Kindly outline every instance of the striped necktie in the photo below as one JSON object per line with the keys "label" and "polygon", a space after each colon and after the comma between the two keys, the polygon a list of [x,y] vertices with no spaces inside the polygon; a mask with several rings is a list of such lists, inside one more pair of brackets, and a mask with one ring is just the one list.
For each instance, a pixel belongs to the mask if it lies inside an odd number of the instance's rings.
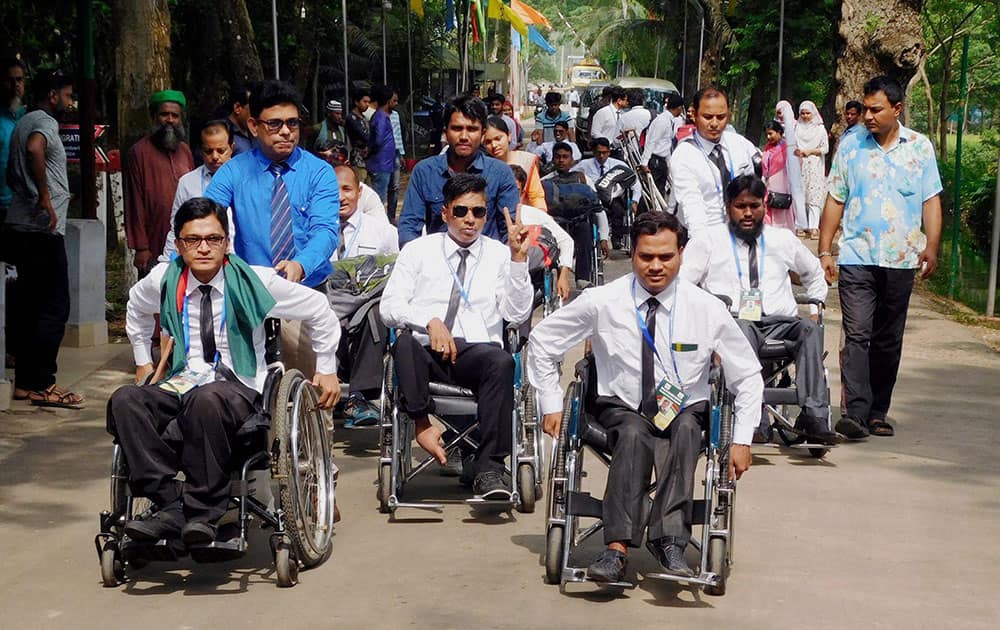
{"label": "striped necktie", "polygon": [[286,168],[285,163],[272,163],[268,169],[274,177],[271,204],[271,225],[270,236],[272,260],[272,264],[276,265],[283,260],[290,260],[294,254],[293,232],[291,222],[291,206],[287,190],[282,175]]}

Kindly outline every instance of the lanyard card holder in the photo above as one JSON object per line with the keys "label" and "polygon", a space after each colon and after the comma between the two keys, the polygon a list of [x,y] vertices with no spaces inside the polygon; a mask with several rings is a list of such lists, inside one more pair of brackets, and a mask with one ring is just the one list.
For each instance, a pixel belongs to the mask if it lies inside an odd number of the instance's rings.
{"label": "lanyard card holder", "polygon": [[762,292],[758,289],[745,289],[741,291],[738,317],[743,320],[756,322],[761,320],[762,316]]}
{"label": "lanyard card holder", "polygon": [[656,393],[657,412],[652,419],[654,426],[661,431],[665,431],[682,410],[688,398],[682,387],[664,377],[657,386]]}
{"label": "lanyard card holder", "polygon": [[194,389],[207,383],[213,382],[215,378],[214,370],[195,371],[189,367],[185,367],[182,371],[168,379],[160,383],[159,387],[164,390],[182,396]]}

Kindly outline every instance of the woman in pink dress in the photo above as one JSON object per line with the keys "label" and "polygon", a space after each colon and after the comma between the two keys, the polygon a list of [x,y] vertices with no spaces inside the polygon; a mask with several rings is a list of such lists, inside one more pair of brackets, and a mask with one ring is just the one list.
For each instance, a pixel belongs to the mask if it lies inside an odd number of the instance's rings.
{"label": "woman in pink dress", "polygon": [[776,208],[771,205],[772,197],[771,193],[777,193],[781,195],[790,195],[790,185],[787,169],[787,147],[783,137],[784,127],[777,121],[770,121],[765,125],[767,142],[763,149],[762,172],[768,190],[765,223],[795,231],[795,218],[794,209],[790,206],[783,208]]}

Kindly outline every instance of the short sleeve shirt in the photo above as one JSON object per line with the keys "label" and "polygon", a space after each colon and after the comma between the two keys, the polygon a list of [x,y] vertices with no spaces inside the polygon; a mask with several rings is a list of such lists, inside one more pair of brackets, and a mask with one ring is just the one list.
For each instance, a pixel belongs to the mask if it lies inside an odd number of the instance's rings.
{"label": "short sleeve shirt", "polygon": [[839,265],[872,265],[889,268],[910,269],[917,267],[919,255],[926,246],[926,237],[922,230],[923,203],[943,190],[933,146],[926,136],[900,126],[898,143],[884,150],[866,129],[843,137],[834,159],[828,180],[829,195],[845,205],[839,260]]}
{"label": "short sleeve shirt", "polygon": [[57,217],[56,233],[65,235],[66,219],[70,198],[65,150],[59,135],[58,121],[41,109],[26,113],[17,124],[11,136],[8,171],[10,175],[8,181],[13,193],[11,204],[5,222],[15,230],[48,232],[49,215],[37,207],[39,192],[31,172],[27,150],[28,140],[32,134],[38,133],[46,139],[45,165],[49,196]]}

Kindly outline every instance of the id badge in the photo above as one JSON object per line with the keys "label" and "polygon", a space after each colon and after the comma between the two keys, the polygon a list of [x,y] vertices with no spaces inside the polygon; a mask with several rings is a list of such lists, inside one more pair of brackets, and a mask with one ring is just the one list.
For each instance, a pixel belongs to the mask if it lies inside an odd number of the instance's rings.
{"label": "id badge", "polygon": [[661,431],[666,430],[674,419],[679,415],[688,397],[681,387],[664,377],[659,383],[656,390],[657,413],[652,420],[653,424]]}
{"label": "id badge", "polygon": [[187,366],[182,371],[159,384],[160,388],[165,390],[182,396],[188,392],[195,388],[214,381],[215,377],[213,370],[208,370],[200,372],[192,370]]}
{"label": "id badge", "polygon": [[747,289],[741,291],[739,312],[738,315],[739,319],[750,321],[760,321],[762,317],[762,292],[758,289]]}

